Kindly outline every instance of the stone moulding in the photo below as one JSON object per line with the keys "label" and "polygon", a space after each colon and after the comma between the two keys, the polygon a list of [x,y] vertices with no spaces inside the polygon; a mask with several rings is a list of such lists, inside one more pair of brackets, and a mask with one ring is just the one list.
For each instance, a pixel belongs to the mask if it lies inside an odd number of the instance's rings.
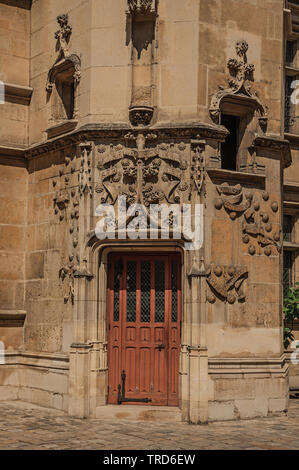
{"label": "stone moulding", "polygon": [[249,173],[245,172],[240,172],[215,168],[209,168],[209,166],[206,170],[212,181],[219,182],[225,182],[229,181],[233,183],[235,182],[240,184],[244,182],[247,186],[258,187],[264,189],[265,187],[266,176],[262,174]]}
{"label": "stone moulding", "polygon": [[284,378],[288,372],[288,367],[286,355],[284,353],[279,357],[268,358],[259,357],[229,358],[223,357],[219,358],[215,357],[209,357],[208,361],[209,367],[209,374],[214,376],[219,375],[219,378],[229,376],[232,374],[244,374],[250,376],[250,375],[261,374],[262,378],[266,374],[270,377],[274,376]]}
{"label": "stone moulding", "polygon": [[9,83],[5,83],[4,85],[5,89],[5,101],[8,102],[26,105],[28,106],[30,104],[31,98],[33,92],[33,88]]}
{"label": "stone moulding", "polygon": [[[23,154],[27,160],[42,154],[62,149],[70,145],[80,144],[80,142],[89,141],[100,139],[119,140],[126,139],[131,135],[135,139],[140,131],[131,127],[124,125],[107,125],[89,124],[81,127],[69,133],[35,145],[25,149]],[[224,141],[229,132],[222,126],[195,122],[185,125],[181,123],[175,124],[166,124],[162,126],[152,126],[144,130],[145,137],[147,140],[155,135],[155,139],[166,140],[178,140],[198,138],[198,134],[202,138]]]}
{"label": "stone moulding", "polygon": [[56,136],[70,132],[75,129],[78,123],[78,121],[73,119],[71,119],[55,125],[46,129],[47,135],[49,140],[50,139],[56,137]]}
{"label": "stone moulding", "polygon": [[7,365],[17,365],[34,367],[39,368],[46,368],[52,370],[54,369],[68,371],[69,369],[69,355],[65,354],[55,353],[40,352],[34,351],[23,351],[13,350],[15,351],[8,350],[5,354],[5,360]]}
{"label": "stone moulding", "polygon": [[0,326],[5,327],[16,327],[23,326],[26,318],[27,312],[23,310],[15,310],[4,309],[0,310]]}
{"label": "stone moulding", "polygon": [[209,111],[211,119],[216,123],[219,123],[220,119],[222,102],[228,99],[239,100],[241,105],[245,102],[259,112],[259,124],[263,131],[266,131],[267,121],[267,110],[261,102],[256,93],[254,95],[248,82],[253,82],[254,65],[247,62],[248,43],[245,40],[236,42],[236,52],[239,59],[230,58],[227,63],[227,68],[229,69],[230,77],[228,81],[229,88],[219,87],[220,89],[217,93],[213,95]]}

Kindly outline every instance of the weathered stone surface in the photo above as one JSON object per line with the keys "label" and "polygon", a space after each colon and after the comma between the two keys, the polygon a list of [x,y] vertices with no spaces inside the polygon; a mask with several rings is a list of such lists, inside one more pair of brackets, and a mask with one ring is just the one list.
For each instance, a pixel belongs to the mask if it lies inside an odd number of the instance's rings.
{"label": "weathered stone surface", "polygon": [[[107,289],[110,270],[109,250],[133,253],[180,253],[182,262],[181,279],[182,320],[176,371],[176,397],[184,420],[193,423],[264,416],[285,410],[288,390],[288,365],[291,371],[291,383],[296,387],[298,371],[283,355],[282,332],[282,222],[285,209],[297,215],[299,174],[298,139],[282,132],[284,106],[283,51],[285,42],[283,1],[229,0],[166,0],[152,3],[152,8],[117,0],[71,0],[32,2],[31,8],[20,8],[0,1],[0,80],[5,82],[6,97],[0,115],[0,320],[10,314],[11,324],[0,324],[0,337],[10,349],[15,376],[0,372],[0,398],[10,396],[65,411],[79,417],[95,417],[98,406],[106,406],[109,381],[113,374],[108,374],[110,338],[107,323],[108,302]],[[116,206],[117,196],[127,194],[132,202],[175,204],[201,205],[203,209],[203,245],[193,252],[181,249],[186,240],[110,240],[107,246],[93,234],[98,218],[95,211],[100,202]],[[236,171],[227,167],[224,142],[235,131],[221,127],[221,115],[239,116],[236,156],[231,145],[229,159]],[[299,242],[299,224],[296,220],[292,242]],[[294,262],[294,279],[299,279],[299,257]],[[26,318],[24,325],[16,324],[19,309]],[[298,123],[293,123],[291,133],[299,131]],[[22,351],[25,355],[13,356],[13,350]],[[299,68],[298,53],[292,66]],[[62,356],[67,355],[70,363],[66,365]],[[115,373],[120,381],[121,367]]]}

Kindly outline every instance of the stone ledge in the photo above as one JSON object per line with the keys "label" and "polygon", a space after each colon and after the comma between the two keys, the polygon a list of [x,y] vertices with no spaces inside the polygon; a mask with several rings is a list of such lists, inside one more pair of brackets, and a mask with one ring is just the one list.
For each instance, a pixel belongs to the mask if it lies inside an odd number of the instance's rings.
{"label": "stone ledge", "polygon": [[39,368],[54,369],[69,371],[69,356],[64,354],[54,353],[37,352],[25,351],[7,351],[5,354],[5,367],[13,365],[20,366],[26,366]]}
{"label": "stone ledge", "polygon": [[6,310],[0,310],[0,326],[3,327],[22,327],[24,323],[27,313],[26,311],[20,310],[8,310],[4,309]]}
{"label": "stone ledge", "polygon": [[259,186],[263,188],[265,187],[265,183],[266,177],[264,174],[248,173],[236,171],[227,170],[215,168],[211,168],[207,167],[207,172],[211,179],[222,181],[232,181],[238,183],[243,183],[254,184]]}
{"label": "stone ledge", "polygon": [[299,249],[299,244],[291,242],[288,242],[284,241],[283,244],[283,248],[289,251],[298,251]]}
{"label": "stone ledge", "polygon": [[281,357],[277,358],[209,358],[208,362],[209,364],[209,375],[213,375],[213,378],[232,378],[241,374],[245,376],[252,377],[254,376],[259,377],[264,376],[265,378],[270,377],[284,377],[288,371],[288,365],[286,357],[284,353]]}
{"label": "stone ledge", "polygon": [[5,94],[4,99],[8,102],[20,104],[29,106],[28,105],[30,104],[31,98],[33,92],[33,88],[9,83],[4,83],[5,90]]}
{"label": "stone ledge", "polygon": [[69,133],[75,129],[79,121],[75,120],[71,119],[72,120],[67,120],[46,129],[47,137],[49,139],[65,134]]}
{"label": "stone ledge", "polygon": [[2,145],[0,145],[0,164],[5,165],[12,165],[26,168],[27,164],[24,154],[25,150],[24,148],[14,147]]}

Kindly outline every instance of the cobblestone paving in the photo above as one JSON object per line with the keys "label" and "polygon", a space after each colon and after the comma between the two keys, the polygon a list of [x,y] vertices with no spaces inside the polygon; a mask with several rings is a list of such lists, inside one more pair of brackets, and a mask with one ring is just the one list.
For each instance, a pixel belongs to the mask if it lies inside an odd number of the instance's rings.
{"label": "cobblestone paving", "polygon": [[299,435],[298,431],[299,409],[299,400],[290,400],[290,408],[287,416],[232,422],[211,423],[207,425],[191,426],[187,424],[173,423],[169,424],[149,422],[95,420],[95,419],[82,420],[69,417],[62,413],[19,402],[0,402],[0,449],[49,449],[56,450],[60,449],[113,450],[135,449],[146,450],[186,450],[241,449],[272,450],[299,449]]}

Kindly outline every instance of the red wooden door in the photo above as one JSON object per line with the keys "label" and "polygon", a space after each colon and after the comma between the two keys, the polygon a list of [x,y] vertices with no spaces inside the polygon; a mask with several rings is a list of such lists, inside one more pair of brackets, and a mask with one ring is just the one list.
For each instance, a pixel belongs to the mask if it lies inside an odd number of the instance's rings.
{"label": "red wooden door", "polygon": [[118,403],[118,386],[122,384],[121,373],[125,370],[125,396],[134,404],[134,399],[142,399],[149,398],[152,405],[161,405],[178,406],[178,377],[180,338],[181,304],[180,258],[178,254],[160,255],[112,254],[109,258],[108,307],[108,368],[109,372],[108,403]]}

